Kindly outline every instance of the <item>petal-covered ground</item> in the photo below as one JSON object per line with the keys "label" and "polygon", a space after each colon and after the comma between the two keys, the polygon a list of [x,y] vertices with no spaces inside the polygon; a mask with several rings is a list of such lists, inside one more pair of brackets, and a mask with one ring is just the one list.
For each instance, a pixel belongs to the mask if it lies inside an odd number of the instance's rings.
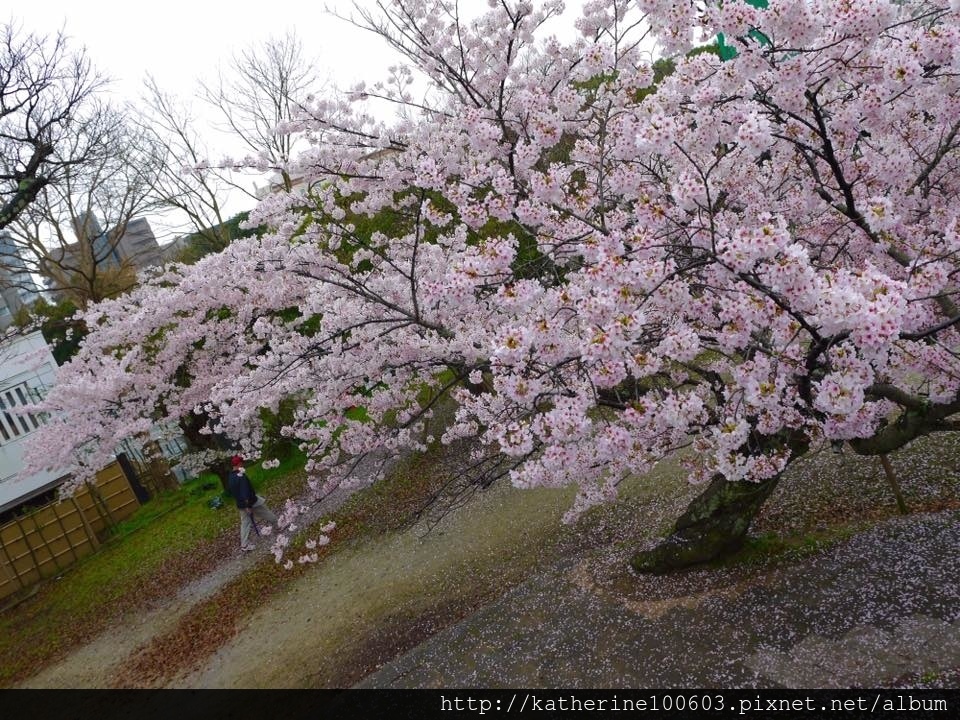
{"label": "petal-covered ground", "polygon": [[[628,572],[626,560],[639,543],[662,534],[695,492],[672,463],[626,485],[621,502],[595,509],[572,527],[559,522],[571,499],[569,491],[521,491],[499,484],[431,524],[401,522],[425,495],[459,472],[464,455],[450,452],[397,469],[409,477],[397,486],[411,491],[410,478],[433,477],[406,498],[383,491],[346,506],[354,520],[340,525],[323,561],[286,574],[268,557],[234,555],[168,593],[153,611],[128,615],[120,625],[24,683],[34,687],[148,686],[199,687],[446,686],[790,686],[949,683],[959,665],[960,588],[955,581],[956,548],[960,546],[953,439],[925,439],[892,459],[912,514],[900,518],[878,461],[824,451],[794,465],[756,524],[756,535],[744,552],[729,562],[666,578],[640,578]],[[377,516],[388,507],[397,516]]]}
{"label": "petal-covered ground", "polygon": [[932,679],[960,668],[960,587],[956,582],[956,550],[960,545],[960,513],[951,512],[892,519],[797,563],[750,573],[703,569],[679,578],[627,578],[623,558],[595,556],[567,561],[538,575],[490,606],[367,678],[364,687],[820,687],[874,687],[910,675]]}

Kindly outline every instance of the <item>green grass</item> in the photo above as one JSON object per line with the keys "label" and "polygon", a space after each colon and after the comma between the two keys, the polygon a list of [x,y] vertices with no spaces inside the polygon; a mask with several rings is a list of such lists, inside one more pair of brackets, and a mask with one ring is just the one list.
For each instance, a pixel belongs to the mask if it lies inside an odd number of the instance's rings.
{"label": "green grass", "polygon": [[[37,669],[46,662],[107,627],[111,619],[126,611],[141,608],[165,588],[150,584],[159,576],[173,580],[178,570],[187,575],[201,570],[214,559],[203,555],[205,545],[237,526],[237,516],[232,502],[215,475],[204,475],[171,492],[158,495],[139,509],[134,515],[118,524],[97,552],[81,560],[55,579],[47,580],[35,595],[0,615],[0,685],[4,685]],[[252,482],[271,502],[291,496],[302,486],[304,457],[298,453],[270,471],[252,465],[248,470]],[[210,509],[208,502],[218,495],[225,498],[221,509]]]}
{"label": "green grass", "polygon": [[766,567],[779,562],[796,562],[812,556],[844,540],[848,539],[864,528],[863,523],[851,523],[830,527],[829,529],[788,536],[781,536],[772,532],[747,537],[742,547],[737,552],[707,564],[711,567]]}
{"label": "green grass", "polygon": [[181,491],[167,491],[154,497],[129,518],[121,521],[108,532],[107,543],[117,542],[150,525],[162,516],[187,504],[191,500]]}

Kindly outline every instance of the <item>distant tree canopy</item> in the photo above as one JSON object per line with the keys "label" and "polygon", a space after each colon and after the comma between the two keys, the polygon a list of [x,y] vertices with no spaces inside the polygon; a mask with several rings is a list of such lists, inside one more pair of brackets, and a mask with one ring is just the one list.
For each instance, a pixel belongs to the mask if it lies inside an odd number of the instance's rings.
{"label": "distant tree canopy", "polygon": [[72,299],[65,298],[53,304],[42,297],[30,305],[21,307],[14,318],[14,325],[23,328],[35,322],[40,324],[39,328],[45,340],[51,347],[52,353],[58,365],[62,365],[71,359],[77,352],[83,339],[87,333],[86,325],[78,318],[73,317],[79,309]]}
{"label": "distant tree canopy", "polygon": [[81,307],[121,293],[136,284],[137,259],[122,249],[131,222],[157,209],[151,194],[161,165],[149,143],[131,122],[125,109],[96,101],[85,123],[73,127],[72,135],[65,133],[61,145],[72,155],[84,154],[84,161],[61,168],[57,181],[46,185],[7,228],[20,265],[31,274],[43,277],[51,288],[70,297]]}
{"label": "distant tree canopy", "polygon": [[49,37],[26,32],[12,22],[0,24],[0,229],[10,225],[38,196],[43,189],[53,182],[58,182],[64,170],[86,160],[91,146],[73,144],[69,140],[77,125],[86,123],[86,113],[91,97],[105,82],[92,66],[84,50],[72,50],[63,32]]}
{"label": "distant tree canopy", "polygon": [[248,220],[249,212],[245,211],[235,215],[219,225],[210,228],[210,232],[196,232],[189,235],[184,246],[176,256],[176,261],[191,265],[207,255],[221,251],[232,241],[241,238],[254,237],[259,234],[257,229],[245,229],[240,226]]}

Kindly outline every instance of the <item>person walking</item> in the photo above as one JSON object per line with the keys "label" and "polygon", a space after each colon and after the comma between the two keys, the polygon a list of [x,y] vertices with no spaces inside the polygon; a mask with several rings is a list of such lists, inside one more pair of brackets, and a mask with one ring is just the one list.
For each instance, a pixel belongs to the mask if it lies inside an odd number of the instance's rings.
{"label": "person walking", "polygon": [[241,551],[248,552],[254,549],[250,542],[250,533],[252,527],[260,535],[259,524],[267,523],[275,525],[278,517],[267,507],[263,498],[257,495],[249,479],[246,475],[242,456],[236,455],[231,459],[232,469],[228,477],[228,488],[235,501],[240,514],[240,529]]}

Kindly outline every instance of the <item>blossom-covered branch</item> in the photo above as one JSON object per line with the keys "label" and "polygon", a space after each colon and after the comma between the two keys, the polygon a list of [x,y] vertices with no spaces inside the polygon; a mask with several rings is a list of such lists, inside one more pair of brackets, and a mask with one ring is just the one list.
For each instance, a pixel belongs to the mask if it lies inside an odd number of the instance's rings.
{"label": "blossom-covered branch", "polygon": [[[960,394],[955,276],[960,240],[957,122],[960,115],[960,17],[955,9],[917,1],[773,0],[762,10],[743,2],[590,1],[577,24],[582,37],[569,45],[544,35],[556,6],[504,1],[472,20],[460,18],[455,3],[402,0],[358,21],[402,50],[410,63],[394,77],[422,75],[431,86],[429,102],[411,101],[401,81],[375,88],[404,109],[394,122],[375,121],[360,110],[366,94],[314,101],[290,128],[313,141],[293,170],[310,181],[302,189],[265,199],[250,220],[273,229],[91,311],[86,348],[64,371],[45,408],[55,415],[31,457],[57,464],[83,447],[92,468],[117,441],[163,414],[174,417],[202,408],[218,431],[257,451],[260,412],[293,395],[304,399],[287,433],[303,442],[320,491],[337,486],[356,457],[476,437],[482,450],[507,456],[511,481],[519,487],[577,485],[580,491],[571,515],[615,495],[620,481],[693,443],[687,462],[691,479],[708,487],[678,525],[671,553],[636,561],[645,570],[698,561],[736,545],[787,464],[820,441],[851,441],[860,452],[887,452],[925,433],[950,430]],[[436,439],[429,419],[440,395],[456,403],[455,416]],[[724,62],[709,44],[721,32],[738,53]],[[671,62],[650,63],[650,39]]]}

